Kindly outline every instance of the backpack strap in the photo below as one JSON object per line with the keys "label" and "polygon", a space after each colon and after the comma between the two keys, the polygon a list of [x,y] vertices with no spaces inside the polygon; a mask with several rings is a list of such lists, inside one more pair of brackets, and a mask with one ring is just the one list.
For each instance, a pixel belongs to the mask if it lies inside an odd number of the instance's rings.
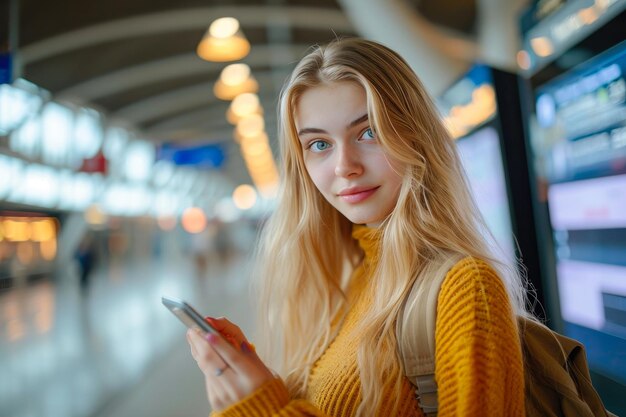
{"label": "backpack strap", "polygon": [[437,386],[435,379],[435,332],[437,301],[441,286],[450,269],[462,259],[462,255],[446,254],[429,263],[416,279],[400,311],[396,325],[396,335],[405,374],[409,380],[416,388],[416,398],[421,409],[427,417],[436,416],[438,409]]}

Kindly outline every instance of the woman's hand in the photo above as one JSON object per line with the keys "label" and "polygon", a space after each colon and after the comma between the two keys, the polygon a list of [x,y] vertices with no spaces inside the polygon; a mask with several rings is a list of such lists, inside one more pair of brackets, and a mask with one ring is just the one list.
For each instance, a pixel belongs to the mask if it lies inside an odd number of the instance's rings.
{"label": "woman's hand", "polygon": [[241,400],[253,392],[266,382],[274,378],[272,373],[257,356],[252,347],[238,327],[224,318],[213,319],[207,318],[208,322],[221,333],[224,338],[211,334],[204,335],[199,330],[187,330],[187,339],[191,347],[191,352],[199,367],[204,374],[208,398],[213,410],[219,411]]}

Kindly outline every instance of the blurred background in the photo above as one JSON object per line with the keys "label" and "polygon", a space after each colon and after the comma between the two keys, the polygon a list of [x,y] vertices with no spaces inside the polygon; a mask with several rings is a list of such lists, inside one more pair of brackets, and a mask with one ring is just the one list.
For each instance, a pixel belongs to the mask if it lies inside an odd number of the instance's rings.
{"label": "blurred background", "polygon": [[202,376],[190,355],[183,326],[159,303],[162,295],[186,299],[206,315],[227,316],[253,336],[253,298],[248,292],[252,253],[260,227],[272,211],[279,179],[277,170],[276,109],[279,90],[296,62],[314,45],[340,37],[361,36],[386,44],[404,56],[436,99],[441,115],[458,144],[475,198],[505,257],[521,256],[534,289],[535,311],[551,327],[585,343],[594,382],[609,410],[626,416],[626,29],[626,0],[254,0],[216,1],[110,0],[106,2],[4,0],[0,1],[0,417],[206,416],[209,412]]}

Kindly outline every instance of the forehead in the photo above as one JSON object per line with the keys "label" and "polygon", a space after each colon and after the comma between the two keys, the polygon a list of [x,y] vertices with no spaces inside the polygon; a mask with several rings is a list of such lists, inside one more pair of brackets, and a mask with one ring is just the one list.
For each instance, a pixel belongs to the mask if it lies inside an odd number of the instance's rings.
{"label": "forehead", "polygon": [[296,102],[295,119],[297,128],[324,128],[328,126],[345,126],[355,119],[367,113],[367,99],[365,90],[362,86],[354,82],[333,82],[319,85],[305,90]]}

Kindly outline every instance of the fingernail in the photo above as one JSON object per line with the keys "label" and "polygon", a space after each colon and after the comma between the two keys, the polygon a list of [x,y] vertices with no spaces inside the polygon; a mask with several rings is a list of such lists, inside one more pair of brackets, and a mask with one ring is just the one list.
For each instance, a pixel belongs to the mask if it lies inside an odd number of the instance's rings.
{"label": "fingernail", "polygon": [[251,350],[248,344],[244,341],[242,341],[241,344],[241,351],[246,354],[251,353]]}
{"label": "fingernail", "polygon": [[217,336],[211,333],[207,333],[205,337],[205,340],[211,344],[215,344],[217,341]]}

